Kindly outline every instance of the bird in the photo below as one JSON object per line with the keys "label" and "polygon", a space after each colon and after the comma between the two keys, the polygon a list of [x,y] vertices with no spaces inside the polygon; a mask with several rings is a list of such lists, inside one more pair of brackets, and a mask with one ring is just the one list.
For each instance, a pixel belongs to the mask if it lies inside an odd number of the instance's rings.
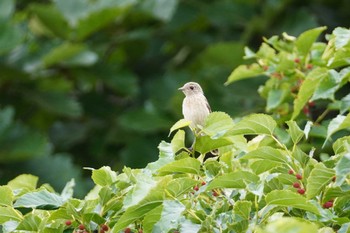
{"label": "bird", "polygon": [[[196,137],[204,136],[205,134],[200,130],[203,128],[206,119],[211,112],[212,112],[209,104],[207,99],[204,94],[203,90],[199,84],[195,82],[188,82],[178,89],[182,91],[185,95],[182,105],[182,112],[185,120],[190,121],[190,127]],[[218,156],[218,149],[214,149],[204,155],[204,161],[209,158]],[[192,151],[196,140],[195,140],[189,150]]]}
{"label": "bird", "polygon": [[195,82],[188,82],[178,89],[182,91],[185,95],[182,105],[182,112],[185,120],[191,121],[190,127],[194,133],[198,133],[203,126],[204,126],[205,120],[210,113],[211,113],[211,109],[209,104],[200,85]]}

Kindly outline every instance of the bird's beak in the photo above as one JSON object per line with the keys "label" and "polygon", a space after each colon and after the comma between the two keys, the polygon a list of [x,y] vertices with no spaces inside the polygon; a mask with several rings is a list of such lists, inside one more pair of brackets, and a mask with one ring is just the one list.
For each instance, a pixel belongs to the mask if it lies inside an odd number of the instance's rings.
{"label": "bird's beak", "polygon": [[178,90],[183,91],[184,90],[184,86],[179,88],[178,89]]}

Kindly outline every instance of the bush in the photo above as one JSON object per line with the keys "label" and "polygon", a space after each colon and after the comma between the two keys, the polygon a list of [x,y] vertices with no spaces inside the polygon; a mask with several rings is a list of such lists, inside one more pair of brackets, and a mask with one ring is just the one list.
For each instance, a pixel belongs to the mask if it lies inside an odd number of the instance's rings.
{"label": "bush", "polygon": [[[257,53],[246,48],[246,58],[257,60],[253,64],[238,66],[229,77],[227,83],[255,76],[267,76],[268,80],[258,91],[266,100],[266,109],[271,115],[256,113],[234,120],[226,113],[214,112],[209,115],[202,130],[205,135],[196,138],[193,153],[186,149],[184,128],[189,124],[181,119],[169,130],[173,136],[170,142],[162,141],[159,145],[159,159],[142,169],[132,169],[125,167],[120,175],[106,166],[92,170],[92,178],[95,186],[84,199],[73,198],[74,180],[69,181],[61,193],[57,193],[47,184],[37,186],[38,178],[27,174],[21,175],[0,188],[0,222],[3,232],[35,231],[40,232],[122,232],[283,232],[348,232],[350,228],[350,194],[349,190],[350,158],[349,114],[348,93],[342,89],[349,82],[350,30],[343,28],[336,28],[331,35],[327,35],[327,43],[316,42],[317,37],[326,29],[322,27],[303,32],[297,39],[284,33],[281,39],[276,36],[266,39]],[[219,147],[219,157],[205,158],[206,154]],[[323,147],[312,142],[322,140]],[[322,110],[320,115],[314,115],[313,107],[318,112]]]}

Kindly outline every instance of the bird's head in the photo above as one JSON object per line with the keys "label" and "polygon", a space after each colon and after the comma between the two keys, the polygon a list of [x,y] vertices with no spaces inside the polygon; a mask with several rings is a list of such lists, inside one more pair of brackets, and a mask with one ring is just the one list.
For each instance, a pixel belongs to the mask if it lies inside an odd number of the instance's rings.
{"label": "bird's head", "polygon": [[187,96],[189,96],[197,94],[203,94],[203,91],[201,87],[198,83],[194,82],[189,82],[185,84],[185,85],[178,89],[179,90],[180,90]]}

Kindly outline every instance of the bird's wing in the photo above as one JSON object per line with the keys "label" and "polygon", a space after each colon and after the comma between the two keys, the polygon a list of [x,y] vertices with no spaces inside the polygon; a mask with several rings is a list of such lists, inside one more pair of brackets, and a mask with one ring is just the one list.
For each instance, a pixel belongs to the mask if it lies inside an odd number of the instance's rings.
{"label": "bird's wing", "polygon": [[211,112],[212,112],[211,108],[206,98],[206,105],[210,113]]}

